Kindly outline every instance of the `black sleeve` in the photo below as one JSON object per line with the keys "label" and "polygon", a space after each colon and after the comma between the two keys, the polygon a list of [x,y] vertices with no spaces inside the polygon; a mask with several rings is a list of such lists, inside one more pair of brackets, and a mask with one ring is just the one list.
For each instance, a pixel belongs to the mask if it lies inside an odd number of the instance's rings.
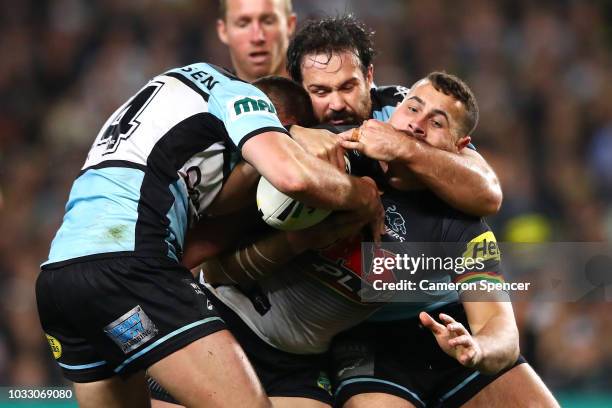
{"label": "black sleeve", "polygon": [[484,280],[495,282],[503,282],[501,263],[501,255],[495,235],[485,221],[480,218],[465,216],[460,216],[456,218],[447,219],[443,239],[446,255],[456,260],[456,267],[451,280],[456,283],[473,282]]}

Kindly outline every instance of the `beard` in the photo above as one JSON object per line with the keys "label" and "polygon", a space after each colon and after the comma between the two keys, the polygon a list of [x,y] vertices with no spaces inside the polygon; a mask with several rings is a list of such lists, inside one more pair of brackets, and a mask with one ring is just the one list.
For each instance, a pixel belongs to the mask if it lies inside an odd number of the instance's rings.
{"label": "beard", "polygon": [[[322,123],[333,123],[345,125],[361,125],[366,120],[370,118],[371,108],[371,101],[368,96],[367,100],[365,100],[359,105],[357,110],[347,109],[340,111],[336,111],[330,110],[325,113],[322,119]],[[341,123],[337,122],[341,121]]]}
{"label": "beard", "polygon": [[331,111],[325,114],[323,121],[325,123],[334,123],[339,124],[340,120],[342,125],[358,125],[365,119],[361,119],[358,115],[351,111],[345,110],[343,111]]}

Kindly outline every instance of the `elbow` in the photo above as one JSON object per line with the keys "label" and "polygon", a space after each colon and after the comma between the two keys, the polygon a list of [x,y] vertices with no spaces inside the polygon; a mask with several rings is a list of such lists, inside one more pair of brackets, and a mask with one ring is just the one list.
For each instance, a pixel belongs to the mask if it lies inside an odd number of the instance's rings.
{"label": "elbow", "polygon": [[484,204],[482,209],[485,216],[493,215],[499,212],[503,199],[503,195],[500,188],[490,190],[486,196],[483,200]]}
{"label": "elbow", "polygon": [[477,216],[486,216],[495,215],[500,210],[503,199],[503,195],[500,184],[495,176],[495,179],[491,179],[483,184],[478,195],[479,199],[474,202],[478,203],[477,208],[474,209]]}
{"label": "elbow", "polygon": [[515,364],[519,357],[520,353],[520,349],[518,328],[514,325],[513,329],[513,333],[508,336],[511,340],[506,354],[506,358],[502,365],[496,371],[498,372],[502,370],[507,369],[511,367]]}
{"label": "elbow", "polygon": [[518,327],[514,323],[513,329],[514,329],[512,346],[511,351],[510,362],[509,364],[511,365],[515,363],[519,357],[520,353],[520,344]]}

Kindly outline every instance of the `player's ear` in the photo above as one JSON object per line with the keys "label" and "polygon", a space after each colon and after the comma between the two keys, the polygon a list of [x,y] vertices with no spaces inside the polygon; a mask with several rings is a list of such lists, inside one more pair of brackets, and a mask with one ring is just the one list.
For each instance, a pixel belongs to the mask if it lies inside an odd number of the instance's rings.
{"label": "player's ear", "polygon": [[288,35],[290,38],[294,34],[297,23],[297,15],[294,13],[292,13],[288,16],[287,21],[287,29]]}
{"label": "player's ear", "polygon": [[216,27],[218,36],[221,42],[226,45],[228,44],[227,31],[227,27],[225,22],[223,19],[219,19],[218,18]]}
{"label": "player's ear", "polygon": [[458,151],[459,151],[466,147],[471,141],[471,137],[469,136],[466,136],[459,138],[456,143],[456,144]]}

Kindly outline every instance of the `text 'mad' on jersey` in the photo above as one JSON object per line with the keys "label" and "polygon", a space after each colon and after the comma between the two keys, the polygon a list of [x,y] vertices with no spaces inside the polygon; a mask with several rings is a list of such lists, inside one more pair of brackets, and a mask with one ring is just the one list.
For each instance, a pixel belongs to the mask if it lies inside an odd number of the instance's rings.
{"label": "text 'mad' on jersey", "polygon": [[[85,257],[129,255],[165,257],[180,260],[190,209],[204,210],[219,192],[229,167],[229,156],[240,149],[247,139],[267,131],[286,132],[276,116],[276,110],[265,94],[253,86],[210,64],[198,63],[169,71],[154,78],[114,112],[101,129],[92,145],[79,176],[72,186],[63,222],[52,243],[48,261],[44,265],[68,262]],[[189,201],[197,197],[197,204]]]}

